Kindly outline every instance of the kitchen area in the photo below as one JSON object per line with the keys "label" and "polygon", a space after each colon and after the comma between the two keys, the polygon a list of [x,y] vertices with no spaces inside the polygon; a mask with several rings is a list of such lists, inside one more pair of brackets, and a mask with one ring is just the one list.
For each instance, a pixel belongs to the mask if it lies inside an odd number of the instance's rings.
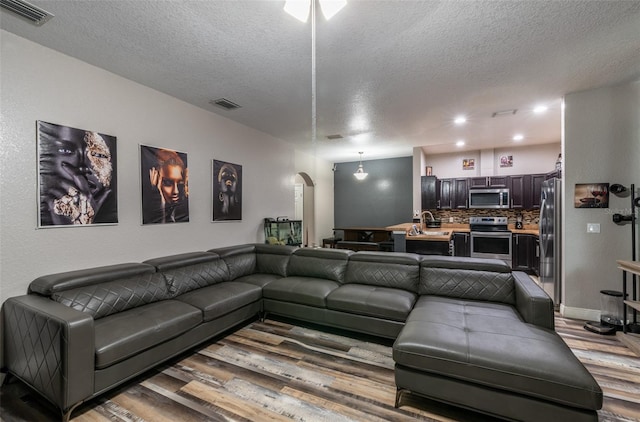
{"label": "kitchen area", "polygon": [[508,263],[514,270],[523,271],[538,277],[540,282],[555,303],[559,303],[560,290],[559,285],[559,240],[560,208],[553,200],[560,190],[560,173],[556,171],[550,173],[492,177],[483,177],[440,179],[434,176],[421,176],[422,211],[414,211],[413,221],[385,227],[391,233],[394,251],[433,255],[441,255],[478,258],[500,259]]}

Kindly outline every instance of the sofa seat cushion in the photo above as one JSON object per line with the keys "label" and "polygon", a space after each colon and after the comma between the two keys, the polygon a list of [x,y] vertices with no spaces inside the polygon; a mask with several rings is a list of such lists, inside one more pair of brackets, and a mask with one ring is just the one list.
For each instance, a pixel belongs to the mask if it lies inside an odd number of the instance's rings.
{"label": "sofa seat cushion", "polygon": [[327,308],[335,310],[404,322],[409,314],[416,300],[416,294],[404,290],[370,285],[356,284],[347,284],[341,286],[329,294],[326,300]]}
{"label": "sofa seat cushion", "polygon": [[260,287],[252,284],[234,281],[232,282],[225,282],[192,291],[177,297],[176,300],[187,303],[203,311],[203,317],[204,321],[210,321],[234,311],[242,307],[262,299],[262,291]]}
{"label": "sofa seat cushion", "polygon": [[599,409],[602,404],[602,391],[591,375],[574,355],[558,334],[553,331],[523,322],[514,309],[506,304],[472,301],[432,296],[421,296],[393,346],[393,358],[398,365],[483,385],[571,406],[593,410]]}
{"label": "sofa seat cushion", "polygon": [[282,278],[282,276],[274,274],[260,273],[256,273],[244,276],[237,279],[234,281],[252,284],[261,287],[263,287],[273,281]]}
{"label": "sofa seat cushion", "polygon": [[169,340],[195,327],[202,322],[202,314],[201,310],[182,302],[174,300],[165,300],[138,307],[102,318],[95,321],[96,369],[102,369],[128,358],[165,341]]}
{"label": "sofa seat cushion", "polygon": [[263,288],[263,294],[264,298],[324,308],[326,307],[326,298],[331,292],[339,287],[339,283],[329,280],[310,277],[301,277],[293,276],[272,281]]}

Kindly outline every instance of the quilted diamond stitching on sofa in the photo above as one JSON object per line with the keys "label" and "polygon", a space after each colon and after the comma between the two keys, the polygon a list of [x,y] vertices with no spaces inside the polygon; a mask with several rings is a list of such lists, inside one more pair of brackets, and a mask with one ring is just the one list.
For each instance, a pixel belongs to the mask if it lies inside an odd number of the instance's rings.
{"label": "quilted diamond stitching on sofa", "polygon": [[168,290],[163,275],[159,273],[143,274],[133,277],[59,292],[53,294],[52,299],[62,304],[83,312],[91,314],[96,319],[115,313],[130,309],[134,307],[168,298]]}
{"label": "quilted diamond stitching on sofa", "polygon": [[210,262],[186,266],[170,270],[164,273],[170,286],[171,293],[176,296],[192,290],[225,281],[229,280],[229,275],[228,268],[222,259]]}
{"label": "quilted diamond stitching on sofa", "polygon": [[456,270],[436,268],[423,268],[423,274],[421,280],[420,293],[460,298],[501,302],[511,304],[515,304],[515,288],[513,279],[511,274],[481,271]]}
{"label": "quilted diamond stitching on sofa", "polygon": [[45,317],[41,314],[26,312],[26,308],[7,305],[6,322],[4,327],[10,327],[10,332],[6,334],[10,336],[15,340],[7,343],[7,359],[11,360],[12,371],[17,375],[33,384],[35,388],[42,392],[54,402],[58,401],[61,395],[61,357],[56,354],[57,349],[53,346],[60,343],[61,332],[56,324],[52,324],[50,319]]}

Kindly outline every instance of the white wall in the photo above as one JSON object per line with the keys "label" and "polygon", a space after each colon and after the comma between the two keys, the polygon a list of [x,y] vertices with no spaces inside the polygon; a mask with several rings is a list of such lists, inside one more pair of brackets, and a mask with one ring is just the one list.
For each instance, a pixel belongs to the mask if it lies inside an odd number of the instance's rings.
{"label": "white wall", "polygon": [[[294,214],[294,175],[303,170],[317,182],[316,203],[321,216],[316,219],[316,234],[330,234],[333,223],[333,190],[330,164],[293,150],[291,145],[262,133],[16,36],[3,30],[1,36],[1,111],[0,180],[0,300],[25,293],[29,282],[40,275],[101,265],[139,261],[159,256],[264,240],[262,218]],[[119,225],[104,226],[36,229],[38,209],[36,141],[36,119],[117,136]],[[171,148],[188,153],[190,197],[190,223],[141,226],[141,197],[139,161],[139,144]],[[243,221],[211,223],[211,162],[214,158],[243,165]]]}
{"label": "white wall", "polygon": [[[640,193],[640,81],[570,94],[565,97],[565,127],[564,148],[565,164],[563,185],[564,215],[564,314],[570,316],[593,315],[590,310],[600,311],[600,290],[607,289],[622,291],[621,271],[617,269],[616,260],[620,259],[631,260],[631,229],[629,225],[620,226],[612,223],[612,213],[630,214],[630,199],[610,195],[609,209],[589,209],[573,208],[575,183],[621,183],[628,187],[633,182]],[[598,234],[587,234],[586,223],[599,223],[602,231]]]}
{"label": "white wall", "polygon": [[[519,146],[482,150],[461,151],[450,153],[427,155],[425,159],[426,166],[433,166],[433,174],[440,178],[472,177],[481,176],[546,173],[554,170],[557,157],[561,150],[560,139],[557,143],[527,146]],[[500,168],[500,159],[502,155],[513,156],[513,166]],[[475,159],[475,165],[473,170],[462,170],[462,159]],[[558,134],[562,128],[558,126]]]}

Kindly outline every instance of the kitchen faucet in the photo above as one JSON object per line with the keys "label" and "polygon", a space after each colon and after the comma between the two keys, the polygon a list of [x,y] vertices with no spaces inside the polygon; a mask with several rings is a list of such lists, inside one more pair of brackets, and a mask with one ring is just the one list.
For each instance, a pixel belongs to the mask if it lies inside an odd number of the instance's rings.
{"label": "kitchen faucet", "polygon": [[431,222],[435,222],[435,219],[433,215],[430,211],[423,211],[421,215],[422,224],[426,226],[426,224],[425,215],[428,214]]}

